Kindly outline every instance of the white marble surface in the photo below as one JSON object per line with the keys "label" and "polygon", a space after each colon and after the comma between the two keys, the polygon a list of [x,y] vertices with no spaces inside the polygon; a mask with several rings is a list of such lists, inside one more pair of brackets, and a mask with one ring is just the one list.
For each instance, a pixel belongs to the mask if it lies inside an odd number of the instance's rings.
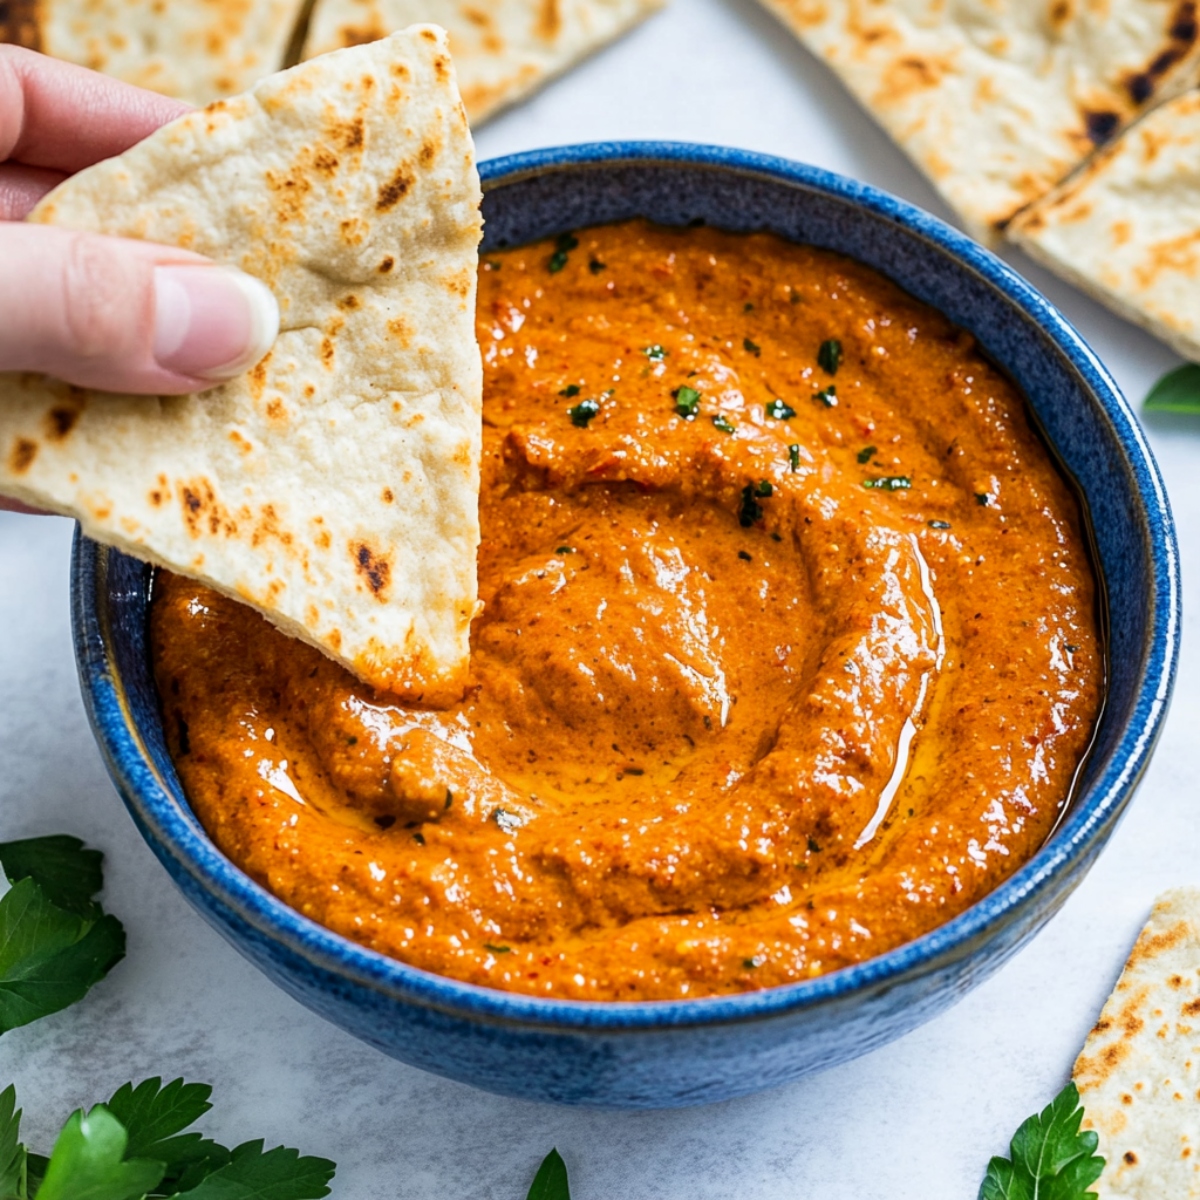
{"label": "white marble surface", "polygon": [[[129,958],[81,1005],[0,1040],[0,1080],[16,1079],[33,1139],[43,1145],[71,1107],[101,1099],[129,1077],[183,1075],[215,1083],[218,1108],[206,1127],[225,1141],[264,1135],[337,1160],[335,1196],[365,1200],[522,1200],[541,1155],[556,1144],[570,1165],[575,1200],[801,1200],[966,1200],[974,1195],[989,1155],[1004,1150],[1017,1123],[1059,1089],[1157,891],[1200,878],[1195,800],[1200,708],[1194,595],[1186,610],[1181,674],[1166,731],[1140,794],[1098,865],[1048,929],[999,974],[947,1014],[880,1052],[781,1090],[709,1108],[649,1114],[596,1114],[495,1098],[394,1063],[310,1014],[261,977],[189,909],[141,841],[103,771],[78,696],[69,638],[67,577],[70,525],[62,520],[0,516],[0,837],[71,830],[107,852],[107,903],[129,930]],[[927,186],[828,75],[749,0],[677,0],[669,11],[479,134],[480,156],[595,138],[663,137],[738,145],[807,160],[877,183],[945,215]],[[1173,358],[1165,349],[1015,255],[1012,260],[1076,322],[1136,402]],[[1148,423],[1178,521],[1186,582],[1193,578],[1200,546],[1200,422]]]}

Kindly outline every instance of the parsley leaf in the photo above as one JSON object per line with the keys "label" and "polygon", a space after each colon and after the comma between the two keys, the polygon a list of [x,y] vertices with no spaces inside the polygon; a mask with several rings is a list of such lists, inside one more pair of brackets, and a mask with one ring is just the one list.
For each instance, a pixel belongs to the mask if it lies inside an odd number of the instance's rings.
{"label": "parsley leaf", "polygon": [[790,469],[793,473],[799,471],[800,459],[800,444],[789,444],[788,450]]}
{"label": "parsley leaf", "polygon": [[655,362],[661,362],[667,357],[668,352],[664,347],[659,344],[654,344],[643,348],[643,352],[650,361]]}
{"label": "parsley leaf", "polygon": [[205,1084],[189,1084],[178,1078],[165,1086],[158,1077],[141,1082],[135,1089],[131,1083],[123,1085],[107,1103],[106,1109],[124,1125],[128,1135],[127,1156],[149,1158],[163,1163],[167,1169],[160,1194],[169,1195],[197,1183],[206,1175],[226,1165],[230,1157],[228,1150],[198,1133],[181,1132],[211,1109],[209,1098],[212,1088]]}
{"label": "parsley leaf", "polygon": [[743,338],[743,349],[747,352],[757,357],[761,355],[761,347],[748,338]]}
{"label": "parsley leaf", "polygon": [[578,404],[568,409],[568,415],[575,426],[581,428],[587,428],[590,422],[600,411],[600,403],[595,399],[584,399]]}
{"label": "parsley leaf", "polygon": [[0,1197],[22,1197],[26,1196],[26,1155],[24,1147],[18,1142],[22,1111],[16,1108],[15,1087],[10,1084],[0,1095]]}
{"label": "parsley leaf", "polygon": [[867,463],[877,452],[877,448],[872,445],[864,448],[857,453],[857,461],[861,464]]}
{"label": "parsley leaf", "polygon": [[156,1161],[125,1158],[127,1135],[121,1123],[103,1106],[98,1105],[87,1114],[77,1111],[69,1118],[55,1143],[43,1180],[37,1192],[38,1200],[140,1200],[161,1181],[164,1171],[163,1164]]}
{"label": "parsley leaf", "polygon": [[899,490],[908,490],[911,486],[911,478],[904,476],[884,476],[863,481],[863,487],[892,491]]}
{"label": "parsley leaf", "polygon": [[1105,1160],[1095,1154],[1099,1139],[1095,1131],[1080,1131],[1083,1111],[1075,1085],[1071,1081],[1041,1113],[1030,1117],[1019,1127],[1010,1144],[1010,1160],[998,1156],[991,1159],[978,1195],[980,1200],[1094,1200],[1095,1194],[1087,1189],[1101,1176]]}
{"label": "parsley leaf", "polygon": [[815,398],[823,403],[827,408],[837,407],[837,399],[836,386],[831,385],[820,390],[815,394]]}
{"label": "parsley leaf", "polygon": [[266,1152],[260,1139],[235,1147],[229,1164],[208,1175],[193,1189],[179,1194],[179,1200],[320,1200],[331,1192],[327,1185],[335,1173],[335,1164],[327,1159],[302,1155],[296,1150],[279,1146]]}
{"label": "parsley leaf", "polygon": [[733,434],[735,431],[735,426],[722,414],[712,416],[712,423],[718,430],[727,434]]}
{"label": "parsley leaf", "polygon": [[675,410],[678,415],[688,420],[693,419],[699,410],[701,394],[695,389],[685,385],[675,390],[673,394],[676,402]]}
{"label": "parsley leaf", "polygon": [[579,243],[578,239],[570,233],[563,233],[556,239],[556,249],[550,257],[547,265],[550,273],[560,272],[568,263],[570,251],[578,247]]}
{"label": "parsley leaf", "polygon": [[1169,372],[1157,381],[1146,398],[1144,406],[1147,410],[1194,414],[1200,414],[1200,365],[1189,363]]}
{"label": "parsley leaf", "polygon": [[120,922],[110,915],[91,920],[51,904],[33,878],[27,875],[0,900],[0,1034],[63,1009],[79,1000],[124,956],[125,936]]}
{"label": "parsley leaf", "polygon": [[837,373],[842,357],[842,343],[836,339],[829,339],[821,343],[818,352],[818,363],[823,370],[832,375]]}
{"label": "parsley leaf", "polygon": [[771,418],[781,420],[785,420],[790,419],[796,416],[796,412],[793,408],[780,398],[776,398],[768,403],[765,407],[766,415]]}
{"label": "parsley leaf", "polygon": [[102,854],[98,851],[87,849],[79,839],[64,835],[58,835],[0,843],[0,863],[9,882],[15,884],[26,878],[33,878],[52,905],[84,917],[96,916],[100,912],[93,898],[102,888]]}
{"label": "parsley leaf", "polygon": [[556,1149],[552,1149],[540,1166],[527,1196],[527,1200],[570,1200],[568,1173],[564,1161]]}

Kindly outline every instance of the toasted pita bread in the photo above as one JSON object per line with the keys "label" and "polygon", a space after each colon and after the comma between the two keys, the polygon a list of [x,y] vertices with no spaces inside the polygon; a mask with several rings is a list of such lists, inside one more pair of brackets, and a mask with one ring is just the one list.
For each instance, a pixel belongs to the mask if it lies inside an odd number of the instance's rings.
{"label": "toasted pita bread", "polygon": [[1200,1197],[1200,989],[1200,888],[1181,888],[1160,896],[1098,1021],[1075,1064],[1074,1076],[1085,1110],[1083,1128],[1096,1130],[1106,1166],[1097,1188],[1100,1198],[1127,1197],[1131,1200],[1195,1200]]}
{"label": "toasted pita bread", "polygon": [[310,57],[342,47],[368,42],[416,21],[434,21],[448,31],[465,107],[473,124],[478,124],[503,107],[516,102],[661,7],[667,0],[317,0],[303,56]]}
{"label": "toasted pita bread", "polygon": [[1126,122],[1174,88],[1183,87],[1200,54],[1193,0],[1113,0],[1104,4],[1064,0],[763,0],[816,55],[824,59],[942,193],[973,234],[988,240],[1019,209],[1045,193]]}
{"label": "toasted pita bread", "polygon": [[430,703],[458,696],[466,680],[469,623],[475,613],[482,372],[473,324],[481,193],[470,138],[442,30],[421,26],[367,47],[339,52],[263,81],[251,93],[188,115],[127,152],[71,178],[40,204],[34,220],[184,246],[239,267],[267,282],[280,302],[282,331],[272,352],[248,374],[199,396],[160,398],[86,393],[36,376],[0,375],[0,492],[79,518],[87,534],[247,601],[287,632],[314,644],[378,687]]}
{"label": "toasted pita bread", "polygon": [[13,42],[198,105],[239,93],[283,65],[285,51],[304,0],[176,0],[168,5],[161,0],[10,0],[0,6],[0,42]]}
{"label": "toasted pita bread", "polygon": [[1029,254],[1131,320],[1160,337],[1185,356],[1200,361],[1200,92],[1192,91],[1168,101],[1142,119],[1062,187],[1018,216],[1007,232]]}

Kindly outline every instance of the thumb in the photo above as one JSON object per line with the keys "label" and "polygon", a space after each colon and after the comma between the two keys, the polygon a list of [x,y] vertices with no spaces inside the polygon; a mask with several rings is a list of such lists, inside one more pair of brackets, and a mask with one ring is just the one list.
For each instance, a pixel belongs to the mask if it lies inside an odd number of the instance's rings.
{"label": "thumb", "polygon": [[77,386],[132,393],[175,394],[199,391],[246,371],[267,353],[278,333],[278,306],[269,289],[256,278],[188,252],[139,241],[105,237],[48,226],[0,222],[0,370],[31,371],[48,374]]}

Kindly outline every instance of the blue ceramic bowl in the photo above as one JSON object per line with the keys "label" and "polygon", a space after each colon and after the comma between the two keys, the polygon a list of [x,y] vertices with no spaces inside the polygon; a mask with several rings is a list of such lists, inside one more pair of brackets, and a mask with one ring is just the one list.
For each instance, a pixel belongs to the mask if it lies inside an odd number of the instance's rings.
{"label": "blue ceramic bowl", "polygon": [[1164,487],[1137,422],[1105,369],[1059,312],[996,257],[937,220],[894,197],[808,166],[739,151],[677,144],[616,143],[545,150],[484,163],[486,250],[639,215],[671,226],[700,221],[734,231],[762,230],[843,252],[875,268],[967,329],[1023,388],[1058,454],[1086,496],[1107,594],[1111,673],[1108,700],[1077,799],[1051,839],[1031,861],[980,903],[928,935],[866,963],[811,981],[747,994],[686,1001],[618,1004],[557,1001],[493,991],[438,977],[369,951],[302,917],[257,885],[219,853],[191,812],[168,754],[147,656],[148,567],[80,537],[73,562],[73,616],[79,672],[90,719],[114,780],[144,837],[190,901],[241,952],[302,1003],[390,1055],[413,1065],[499,1093],[546,1101],[606,1107],[660,1107],[711,1102],[767,1088],[862,1054],[925,1022],[989,976],[1041,928],[1083,878],[1129,802],[1157,739],[1171,692],[1179,645],[1180,591],[1176,542]]}

